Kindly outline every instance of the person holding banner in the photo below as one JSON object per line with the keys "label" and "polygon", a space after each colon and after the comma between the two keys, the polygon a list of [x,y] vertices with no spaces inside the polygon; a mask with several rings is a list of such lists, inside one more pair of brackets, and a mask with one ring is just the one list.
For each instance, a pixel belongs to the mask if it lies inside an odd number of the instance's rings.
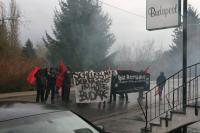
{"label": "person holding banner", "polygon": [[129,101],[128,100],[128,96],[127,92],[123,93],[120,93],[119,95],[121,100],[122,100],[123,102],[125,97],[127,104]]}
{"label": "person holding banner", "polygon": [[164,85],[165,87],[166,78],[164,74],[164,72],[160,72],[160,74],[157,79],[156,82],[156,83],[158,87],[158,89],[159,99],[162,100],[162,92]]}
{"label": "person holding banner", "polygon": [[44,98],[45,86],[45,78],[43,74],[41,68],[40,70],[36,72],[34,76],[35,76],[36,80],[36,88],[37,92],[36,97],[36,102],[39,102],[39,99],[41,99],[41,102],[44,102]]}
{"label": "person holding banner", "polygon": [[45,97],[45,103],[47,101],[48,97],[48,96],[51,90],[51,103],[54,103],[55,87],[56,77],[56,73],[54,69],[52,68],[51,67],[47,74],[47,85]]}
{"label": "person holding banner", "polygon": [[112,71],[112,76],[111,83],[111,87],[110,100],[108,103],[112,103],[112,99],[115,103],[116,101],[116,97],[115,88],[116,88],[118,84],[117,83],[118,78],[117,75],[117,71]]}
{"label": "person holding banner", "polygon": [[65,102],[70,102],[71,100],[70,99],[70,95],[71,81],[71,72],[69,66],[68,68],[67,66],[68,70],[64,72],[64,77],[62,85],[62,100]]}

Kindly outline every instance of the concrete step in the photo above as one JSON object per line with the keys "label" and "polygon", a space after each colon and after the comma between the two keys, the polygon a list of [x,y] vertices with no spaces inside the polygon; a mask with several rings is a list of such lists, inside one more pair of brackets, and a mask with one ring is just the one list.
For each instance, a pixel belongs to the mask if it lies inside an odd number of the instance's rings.
{"label": "concrete step", "polygon": [[196,112],[200,112],[200,105],[195,111],[195,107],[192,105],[188,105],[186,106],[186,110],[184,113],[182,110],[170,111],[170,115],[169,113],[168,117],[161,116],[159,119],[160,119],[160,122],[154,122],[150,123],[150,125],[148,133],[164,133],[172,131],[177,128],[181,127],[185,125],[194,123],[200,120],[200,115],[197,115]]}

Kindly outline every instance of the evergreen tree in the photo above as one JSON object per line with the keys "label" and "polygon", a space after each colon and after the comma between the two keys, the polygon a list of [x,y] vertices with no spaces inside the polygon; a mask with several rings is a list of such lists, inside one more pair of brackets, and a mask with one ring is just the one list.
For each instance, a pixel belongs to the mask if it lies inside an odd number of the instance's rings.
{"label": "evergreen tree", "polygon": [[[188,11],[187,25],[188,33],[188,59],[189,63],[188,64],[196,63],[199,60],[196,60],[197,55],[199,57],[200,55],[198,54],[200,49],[200,38],[199,40],[200,32],[200,17],[198,11],[195,9],[190,5],[189,4]],[[183,32],[183,28],[182,26],[174,29],[172,37],[173,37],[173,41],[172,45],[170,45],[171,50],[170,48],[169,55],[172,56],[173,56],[172,61],[173,62],[180,62],[182,58],[182,52]]]}
{"label": "evergreen tree", "polygon": [[26,45],[22,48],[22,52],[25,57],[30,58],[36,58],[36,53],[34,47],[33,49],[33,45],[30,39],[28,39],[25,44]]}
{"label": "evergreen tree", "polygon": [[109,49],[115,41],[113,33],[110,33],[111,20],[108,15],[103,12],[101,7],[95,2],[91,0],[62,0],[60,3],[60,7],[61,11],[55,11],[55,16],[54,20],[55,28],[53,31],[55,38],[52,37],[46,33],[46,39],[44,39],[49,52],[48,58],[53,64],[57,64],[60,60],[64,60],[65,63],[71,66],[75,70],[92,69],[96,68],[93,66],[98,66],[101,61],[105,59]]}

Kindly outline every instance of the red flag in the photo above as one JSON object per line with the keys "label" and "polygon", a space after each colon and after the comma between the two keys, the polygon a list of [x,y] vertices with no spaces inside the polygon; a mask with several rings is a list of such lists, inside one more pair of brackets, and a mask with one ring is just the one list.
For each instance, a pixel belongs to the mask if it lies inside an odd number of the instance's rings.
{"label": "red flag", "polygon": [[59,89],[62,85],[62,83],[64,79],[64,73],[68,70],[64,63],[62,62],[64,61],[62,61],[59,66],[59,73],[56,77],[56,88]]}
{"label": "red flag", "polygon": [[62,87],[62,82],[64,79],[64,78],[63,74],[59,73],[56,78],[56,88],[59,89],[60,89],[61,85]]}
{"label": "red flag", "polygon": [[29,74],[27,78],[27,82],[32,85],[34,84],[36,79],[35,80],[35,76],[34,76],[36,72],[38,72],[39,69],[41,69],[37,66],[34,67],[34,68]]}
{"label": "red flag", "polygon": [[155,92],[155,96],[159,94],[160,97],[161,95],[161,90],[159,86],[157,86],[157,90]]}
{"label": "red flag", "polygon": [[67,67],[65,65],[63,61],[62,60],[59,66],[59,73],[65,73],[63,72],[67,71]]}

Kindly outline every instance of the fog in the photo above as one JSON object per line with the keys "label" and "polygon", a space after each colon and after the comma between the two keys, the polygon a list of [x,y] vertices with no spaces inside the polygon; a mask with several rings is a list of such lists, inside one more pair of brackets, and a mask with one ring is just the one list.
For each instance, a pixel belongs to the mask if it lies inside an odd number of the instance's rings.
{"label": "fog", "polygon": [[[109,14],[112,19],[113,23],[111,28],[115,35],[117,40],[113,48],[119,47],[116,45],[130,45],[135,42],[140,41],[146,40],[150,40],[154,39],[156,42],[156,46],[160,47],[161,44],[164,49],[168,49],[172,39],[171,34],[172,29],[155,31],[146,31],[146,18],[145,20],[146,12],[146,0],[123,0],[123,2],[120,0],[102,0],[105,4],[102,4],[103,10]],[[54,12],[55,8],[58,8],[58,0],[16,0],[21,12],[22,20],[21,24],[20,37],[23,43],[27,38],[31,38],[35,42],[40,42],[42,37],[47,30],[49,34],[52,33],[53,21]],[[189,0],[189,3],[193,5],[195,8],[199,8],[200,1],[196,0]],[[9,0],[0,0],[8,5]],[[144,16],[144,18],[136,16],[138,15]],[[128,13],[123,10],[133,13],[133,14]],[[115,7],[121,8],[119,9],[113,7]],[[108,4],[113,6],[105,5]]]}
{"label": "fog", "polygon": [[[146,31],[145,6],[145,1],[133,0],[134,1],[128,0],[124,0],[121,2],[118,0],[104,0],[104,2],[109,4],[121,8],[118,9],[102,4],[103,10],[109,14],[112,20],[112,25],[111,30],[115,35],[117,40],[113,46],[114,50],[119,45],[125,44],[126,45],[130,45],[134,42],[145,40],[155,39],[158,45],[163,45],[164,48],[167,49],[171,39],[171,34],[170,36],[171,29],[167,30],[157,31],[152,32]],[[35,43],[40,42],[45,32],[52,33],[53,23],[54,10],[59,7],[58,4],[58,0],[16,0],[21,13],[21,18],[20,37],[22,42],[25,42],[29,38]],[[122,9],[144,16],[144,18],[133,15],[121,10]],[[1,0],[8,6],[9,0]],[[158,39],[157,36],[161,36]]]}
{"label": "fog", "polygon": [[[146,18],[145,20],[146,13],[146,0],[102,0],[103,3],[100,2],[103,8],[104,12],[108,13],[112,20],[111,31],[115,34],[116,40],[115,44],[113,46],[110,51],[112,52],[117,50],[121,47],[126,46],[132,48],[132,52],[134,53],[136,48],[140,48],[144,47],[150,44],[144,44],[143,41],[154,41],[153,48],[155,53],[152,56],[159,53],[160,49],[163,53],[163,51],[169,50],[169,45],[173,44],[172,43],[172,33],[173,29],[169,29],[154,31],[146,31]],[[16,1],[21,13],[20,38],[23,43],[29,38],[34,42],[34,44],[42,42],[42,38],[45,34],[46,31],[52,35],[53,22],[54,12],[56,8],[59,8],[58,4],[58,0],[16,0]],[[198,62],[200,57],[199,46],[199,41],[192,36],[189,36],[188,41],[188,46],[195,43],[194,47],[188,49],[188,64],[192,64]],[[181,69],[182,59],[182,53],[173,57],[175,62],[176,62],[173,66],[174,71]],[[189,4],[191,4],[195,8],[199,10],[200,4],[200,0],[189,0]],[[166,65],[166,63],[161,63],[160,68],[165,69],[168,67],[173,67],[170,65]],[[8,7],[9,0],[0,0]],[[141,69],[145,68],[149,64],[147,64],[142,68],[138,68]],[[136,57],[132,57],[133,60],[134,62]],[[197,34],[197,39],[199,34]]]}

